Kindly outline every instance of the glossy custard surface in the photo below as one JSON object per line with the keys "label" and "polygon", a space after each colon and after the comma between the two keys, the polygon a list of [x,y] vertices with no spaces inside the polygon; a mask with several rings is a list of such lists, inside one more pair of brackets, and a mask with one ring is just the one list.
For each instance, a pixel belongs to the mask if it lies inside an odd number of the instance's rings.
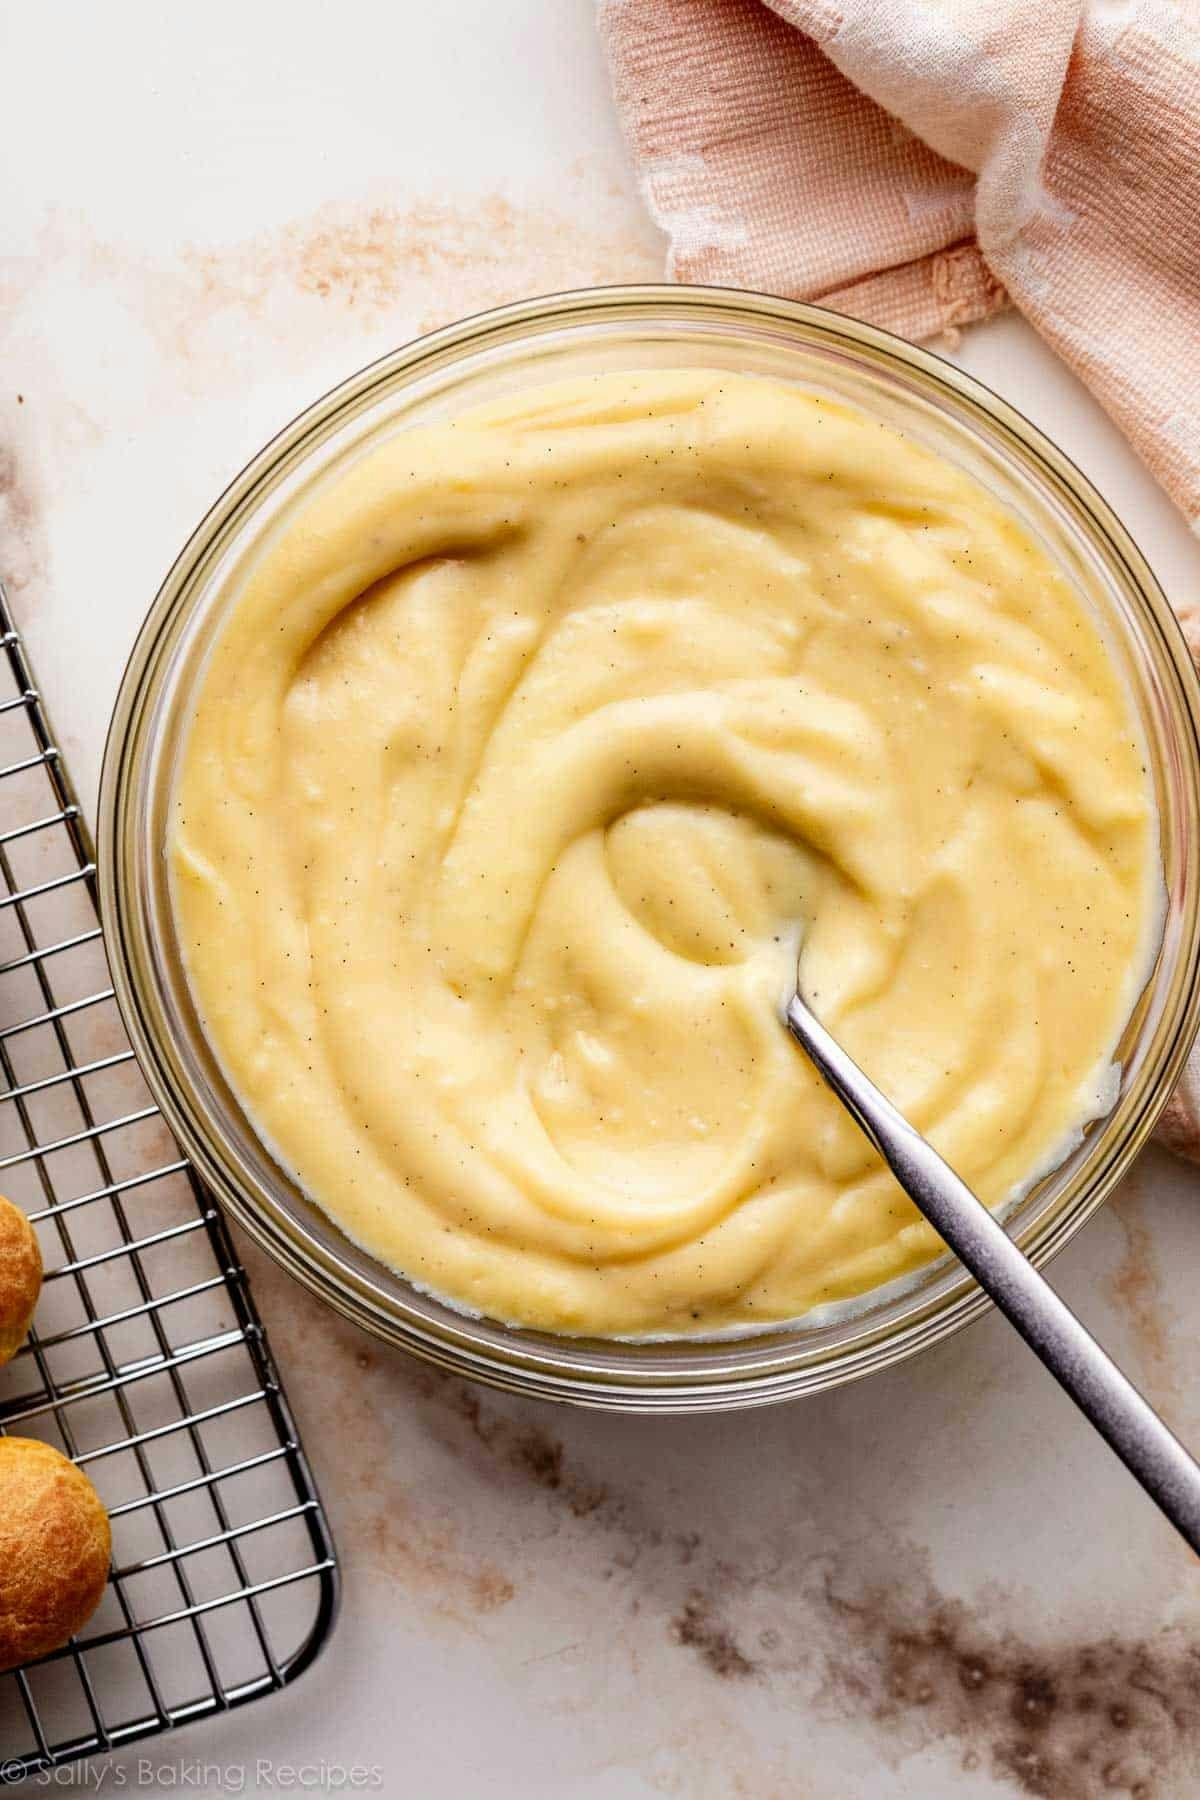
{"label": "glossy custard surface", "polygon": [[192,988],[211,1044],[264,1140],[314,1199],[368,1252],[461,1307],[548,1330],[610,1334],[703,1333],[788,1319],[901,1274],[940,1247],[780,1026],[800,942],[804,993],[854,1056],[991,1205],[1031,1180],[1099,1107],[1114,1045],[1141,981],[1157,915],[1155,818],[1133,706],[1086,604],[1017,523],[963,471],[863,415],[780,383],[701,372],[604,375],[533,392],[441,427],[393,433],[317,479],[242,568],[202,681],[177,777],[170,842],[173,901]]}

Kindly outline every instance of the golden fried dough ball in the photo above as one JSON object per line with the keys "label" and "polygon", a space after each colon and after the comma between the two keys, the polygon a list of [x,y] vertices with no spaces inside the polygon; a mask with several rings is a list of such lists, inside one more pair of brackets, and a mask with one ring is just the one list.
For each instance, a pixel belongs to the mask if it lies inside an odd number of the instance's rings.
{"label": "golden fried dough ball", "polygon": [[5,1198],[0,1197],[0,1367],[11,1359],[27,1335],[41,1287],[43,1266],[37,1238],[24,1213]]}
{"label": "golden fried dough ball", "polygon": [[98,1605],[107,1580],[111,1551],[111,1531],[107,1514],[89,1478],[58,1451],[39,1441],[0,1435],[0,1672],[58,1649],[83,1626]]}

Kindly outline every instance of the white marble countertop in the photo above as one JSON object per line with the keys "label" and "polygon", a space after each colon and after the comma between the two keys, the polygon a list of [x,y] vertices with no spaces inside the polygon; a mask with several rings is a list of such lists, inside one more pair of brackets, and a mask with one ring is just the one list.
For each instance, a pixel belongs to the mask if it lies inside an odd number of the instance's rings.
{"label": "white marble countertop", "polygon": [[[586,1415],[466,1390],[356,1335],[255,1259],[256,1287],[339,1539],[347,1588],[341,1626],[317,1671],[279,1697],[156,1743],[151,1754],[191,1794],[252,1791],[254,1761],[375,1764],[385,1793],[441,1800],[477,1795],[622,1800],[655,1795],[850,1800],[1015,1794],[1181,1796],[1200,1792],[1200,1579],[1173,1535],[1000,1323],[990,1319],[909,1365],[828,1397],[756,1413],[675,1423]],[[0,10],[7,107],[4,253],[0,258],[0,557],[50,705],[89,803],[117,678],[141,617],[180,542],[225,481],[286,418],[340,377],[429,324],[530,292],[661,273],[661,243],[640,212],[612,117],[588,0],[357,0],[166,7],[143,0],[67,10],[12,4]],[[1054,1268],[1057,1282],[1185,1436],[1200,1442],[1200,1348],[1191,1321],[1200,1253],[1198,1174],[1154,1151]],[[1117,505],[1177,602],[1200,574],[1200,548],[1086,393],[1011,316],[974,331],[954,354],[1054,435]],[[106,1779],[134,1786],[136,1755]]]}

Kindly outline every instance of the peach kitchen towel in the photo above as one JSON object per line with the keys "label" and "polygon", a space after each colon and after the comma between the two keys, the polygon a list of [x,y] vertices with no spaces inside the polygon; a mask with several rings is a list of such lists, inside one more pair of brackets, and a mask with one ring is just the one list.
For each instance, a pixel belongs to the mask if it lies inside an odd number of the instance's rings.
{"label": "peach kitchen towel", "polygon": [[[677,280],[745,286],[815,300],[915,339],[944,335],[1013,303],[1081,376],[1200,534],[1200,4],[1187,0],[769,0],[597,0],[617,103],[652,214],[669,236],[669,271]],[[1200,1048],[1158,1129],[1168,1147],[1200,1161]],[[1184,628],[1200,657],[1200,600]]]}
{"label": "peach kitchen towel", "polygon": [[599,0],[599,15],[619,107],[651,210],[670,238],[670,272],[681,281],[727,283],[820,301],[913,338],[930,338],[1014,303],[1087,383],[1200,532],[1200,5],[1187,0],[770,0]]}

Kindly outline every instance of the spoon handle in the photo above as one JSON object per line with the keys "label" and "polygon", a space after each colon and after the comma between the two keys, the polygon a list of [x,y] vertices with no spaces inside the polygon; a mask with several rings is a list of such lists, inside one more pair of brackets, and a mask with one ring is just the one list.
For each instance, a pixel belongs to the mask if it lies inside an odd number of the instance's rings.
{"label": "spoon handle", "polygon": [[902,1187],[1193,1549],[1200,1554],[1200,1466],[1013,1241],[989,1210],[862,1072],[797,994],[786,1009],[786,1026],[891,1169]]}

